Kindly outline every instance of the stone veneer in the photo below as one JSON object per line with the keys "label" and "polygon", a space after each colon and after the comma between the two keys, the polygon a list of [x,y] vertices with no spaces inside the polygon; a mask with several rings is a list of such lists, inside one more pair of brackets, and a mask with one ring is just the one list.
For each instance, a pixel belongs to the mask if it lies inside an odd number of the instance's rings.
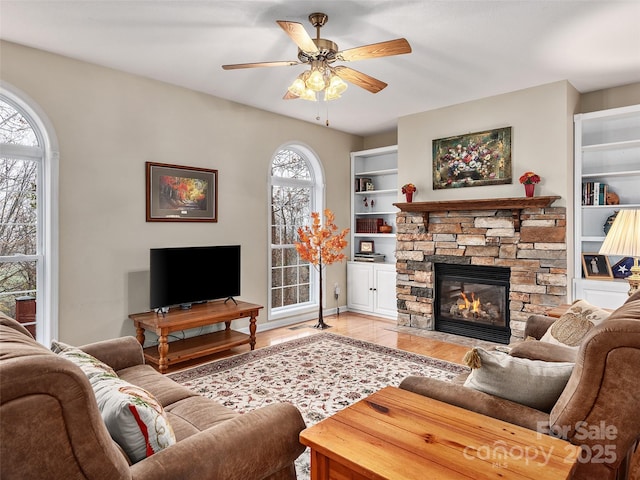
{"label": "stone veneer", "polygon": [[402,211],[397,214],[397,239],[396,250],[398,325],[434,330],[433,306],[434,298],[434,263],[450,263],[509,267],[511,271],[509,297],[511,340],[523,338],[525,320],[532,314],[544,313],[551,308],[566,302],[567,287],[566,210],[563,206],[562,207],[526,208],[520,212],[520,232],[515,228],[512,209],[428,212],[428,227],[425,228],[423,213]]}

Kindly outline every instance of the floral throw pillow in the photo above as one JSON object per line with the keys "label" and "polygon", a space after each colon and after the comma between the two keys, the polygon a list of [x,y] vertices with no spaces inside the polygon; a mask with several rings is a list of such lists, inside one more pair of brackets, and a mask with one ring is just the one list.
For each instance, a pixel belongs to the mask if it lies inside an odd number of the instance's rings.
{"label": "floral throw pillow", "polygon": [[151,393],[119,378],[113,369],[94,357],[75,347],[54,341],[51,350],[79,366],[87,376],[92,386],[101,415],[111,436],[119,445],[133,463],[137,462],[177,442],[175,436],[162,406]]}
{"label": "floral throw pillow", "polygon": [[611,313],[590,304],[584,300],[578,300],[573,303],[569,309],[554,322],[540,340],[546,342],[571,348],[577,350],[584,338],[591,329],[606,319]]}

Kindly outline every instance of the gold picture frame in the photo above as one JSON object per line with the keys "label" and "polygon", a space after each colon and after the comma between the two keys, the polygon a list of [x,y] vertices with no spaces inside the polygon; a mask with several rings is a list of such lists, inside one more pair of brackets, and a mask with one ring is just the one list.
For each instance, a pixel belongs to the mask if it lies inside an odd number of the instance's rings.
{"label": "gold picture frame", "polygon": [[612,270],[607,256],[596,253],[582,253],[582,265],[584,278],[591,279],[609,280],[613,278]]}

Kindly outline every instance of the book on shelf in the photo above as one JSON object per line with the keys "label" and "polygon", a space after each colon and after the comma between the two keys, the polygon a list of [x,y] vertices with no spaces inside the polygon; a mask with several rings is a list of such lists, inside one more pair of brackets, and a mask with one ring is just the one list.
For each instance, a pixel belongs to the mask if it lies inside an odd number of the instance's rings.
{"label": "book on shelf", "polygon": [[368,184],[374,185],[371,178],[360,177],[355,179],[355,183],[354,188],[355,188],[355,192],[363,192],[368,191],[374,189],[371,187],[368,188]]}
{"label": "book on shelf", "polygon": [[593,206],[606,205],[606,199],[609,188],[607,184],[599,182],[586,182],[582,184],[582,206]]}
{"label": "book on shelf", "polygon": [[354,253],[354,261],[371,262],[384,262],[385,256],[384,254],[376,253]]}
{"label": "book on shelf", "polygon": [[356,233],[379,233],[379,227],[384,224],[383,218],[357,218],[356,221]]}

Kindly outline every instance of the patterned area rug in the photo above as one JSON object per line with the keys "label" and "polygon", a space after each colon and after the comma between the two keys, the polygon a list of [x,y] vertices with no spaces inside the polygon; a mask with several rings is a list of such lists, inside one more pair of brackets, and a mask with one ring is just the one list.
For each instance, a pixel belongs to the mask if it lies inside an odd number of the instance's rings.
{"label": "patterned area rug", "polygon": [[[199,393],[241,413],[249,411],[274,402],[290,402],[300,410],[307,425],[310,426],[386,386],[397,386],[408,375],[419,375],[450,381],[458,375],[469,371],[466,367],[443,361],[334,334],[323,332],[299,339],[241,354],[170,375],[173,380]],[[299,480],[307,480],[309,476],[309,455],[308,450],[295,462]]]}

